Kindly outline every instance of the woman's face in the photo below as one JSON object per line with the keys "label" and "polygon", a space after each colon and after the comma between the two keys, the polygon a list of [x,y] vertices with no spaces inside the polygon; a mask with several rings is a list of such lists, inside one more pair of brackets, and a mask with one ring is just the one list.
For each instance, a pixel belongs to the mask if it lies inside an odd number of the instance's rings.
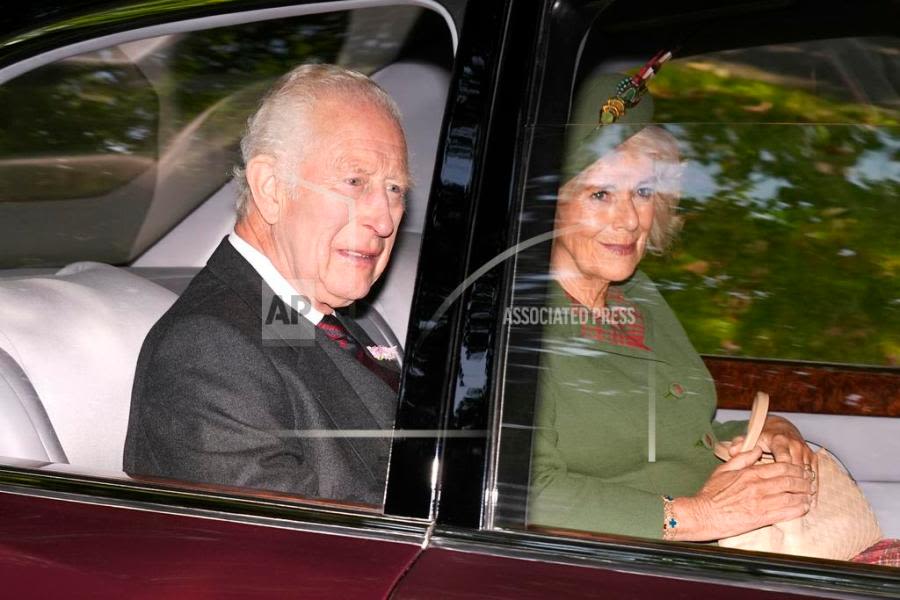
{"label": "woman's face", "polygon": [[618,282],[626,279],[633,274],[644,254],[655,215],[658,193],[653,159],[632,151],[620,151],[604,157],[591,165],[561,188],[556,227],[562,232],[556,241],[567,256],[566,264],[570,267],[574,266],[581,275],[597,282]]}

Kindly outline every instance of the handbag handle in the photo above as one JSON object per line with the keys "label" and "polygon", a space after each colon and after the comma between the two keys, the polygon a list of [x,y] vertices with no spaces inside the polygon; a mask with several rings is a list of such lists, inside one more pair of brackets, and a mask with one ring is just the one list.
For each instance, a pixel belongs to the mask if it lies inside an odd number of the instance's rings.
{"label": "handbag handle", "polygon": [[755,447],[764,427],[767,415],[769,404],[769,395],[765,392],[757,391],[752,407],[748,427],[747,433],[741,448],[741,452],[747,452]]}
{"label": "handbag handle", "polygon": [[[747,433],[741,447],[741,452],[746,452],[754,448],[757,443],[765,424],[769,405],[769,396],[766,392],[758,391],[756,395],[753,403],[749,420]],[[715,452],[716,456],[725,462],[730,459],[729,448],[730,443],[724,443],[720,442],[716,445]]]}

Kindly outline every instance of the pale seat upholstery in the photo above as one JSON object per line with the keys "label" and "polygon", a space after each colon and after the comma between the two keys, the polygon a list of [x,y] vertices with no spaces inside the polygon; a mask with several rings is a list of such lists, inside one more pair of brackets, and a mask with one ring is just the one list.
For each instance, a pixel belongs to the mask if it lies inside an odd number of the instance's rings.
{"label": "pale seat upholstery", "polygon": [[[120,471],[130,403],[131,387],[138,354],[146,333],[175,300],[175,294],[151,282],[120,269],[99,263],[75,263],[50,276],[23,277],[0,280],[0,346],[19,366],[40,400],[70,464],[88,469]],[[54,460],[53,456],[36,455],[27,458]],[[7,389],[7,398],[13,394]]]}
{"label": "pale seat upholstery", "polygon": [[37,393],[25,373],[14,359],[0,347],[0,457],[20,458],[59,463],[66,463],[67,459]]}
{"label": "pale seat upholstery", "polygon": [[[382,318],[396,338],[396,344],[405,349],[411,301],[413,295],[421,243],[421,234],[413,231],[401,231],[399,235],[387,269],[370,294],[365,300]],[[363,327],[372,335],[372,330],[363,323]]]}
{"label": "pale seat upholstery", "polygon": [[422,236],[440,136],[450,77],[448,72],[432,65],[413,62],[397,62],[371,75],[373,79],[393,97],[400,109],[408,144],[409,166],[414,185],[407,199],[407,209],[391,260],[379,286],[366,300],[380,313],[396,335],[401,346],[405,344]]}
{"label": "pale seat upholstery", "polygon": [[880,482],[858,481],[860,487],[874,510],[883,534],[887,538],[900,539],[900,513],[898,509],[900,505],[900,482]]}

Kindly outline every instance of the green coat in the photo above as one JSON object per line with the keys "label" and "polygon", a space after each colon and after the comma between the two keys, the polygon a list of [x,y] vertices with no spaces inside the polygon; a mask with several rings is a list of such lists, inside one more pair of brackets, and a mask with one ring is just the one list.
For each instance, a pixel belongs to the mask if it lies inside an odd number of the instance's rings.
{"label": "green coat", "polygon": [[[715,423],[716,394],[712,379],[681,325],[651,281],[639,271],[626,282],[610,288],[607,304],[618,325],[581,323],[587,313],[583,307],[574,322],[560,319],[544,328],[541,369],[539,375],[528,521],[538,525],[657,538],[662,536],[662,495],[681,496],[695,494],[720,462],[711,451],[717,439],[728,439],[745,432],[746,422]],[[569,309],[578,305],[555,283],[550,295],[551,306]]]}

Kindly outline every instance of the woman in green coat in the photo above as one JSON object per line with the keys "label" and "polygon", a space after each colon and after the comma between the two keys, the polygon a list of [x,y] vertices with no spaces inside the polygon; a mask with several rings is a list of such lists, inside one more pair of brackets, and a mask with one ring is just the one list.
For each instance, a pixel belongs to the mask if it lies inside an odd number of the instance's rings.
{"label": "woman in green coat", "polygon": [[[816,457],[796,428],[785,419],[770,415],[756,448],[722,463],[713,454],[717,440],[730,440],[743,430],[745,423],[714,423],[716,397],[712,379],[678,321],[651,281],[637,269],[648,248],[664,249],[680,226],[675,211],[678,200],[679,151],[675,138],[661,127],[627,124],[648,119],[648,98],[614,124],[596,125],[599,108],[616,93],[607,76],[590,85],[576,104],[575,123],[594,122],[587,135],[570,131],[556,213],[555,236],[551,253],[551,307],[579,317],[559,320],[544,328],[528,522],[544,526],[691,541],[713,541],[806,514],[814,498]],[[754,465],[764,451],[774,454],[775,464]]]}

